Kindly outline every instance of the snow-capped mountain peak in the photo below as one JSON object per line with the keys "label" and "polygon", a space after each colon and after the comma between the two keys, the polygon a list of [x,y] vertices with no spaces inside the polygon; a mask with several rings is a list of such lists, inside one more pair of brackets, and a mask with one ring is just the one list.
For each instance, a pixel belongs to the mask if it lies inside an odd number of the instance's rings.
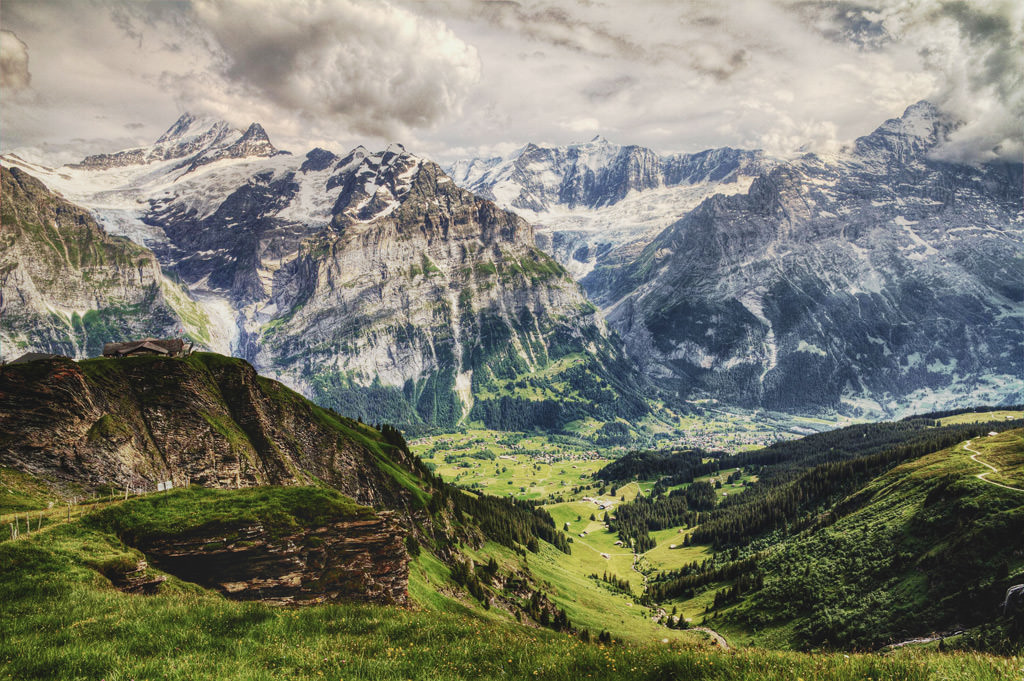
{"label": "snow-capped mountain peak", "polygon": [[921,101],[907,108],[901,117],[887,120],[871,133],[856,140],[853,154],[870,159],[878,159],[879,155],[886,157],[895,156],[897,161],[904,162],[915,156],[921,156],[932,152],[946,141],[950,133],[958,127],[958,122],[938,109],[933,103]]}
{"label": "snow-capped mountain peak", "polygon": [[226,121],[212,117],[199,115],[187,112],[180,116],[174,124],[156,140],[155,145],[165,144],[204,136],[211,130],[215,128],[231,128]]}
{"label": "snow-capped mountain peak", "polygon": [[759,152],[722,148],[692,154],[660,155],[642,146],[613,144],[599,134],[589,142],[548,148],[531,142],[507,157],[460,160],[446,169],[457,184],[520,214],[537,226],[538,243],[580,279],[590,272],[600,258],[616,257],[621,249],[631,252],[643,247],[652,237],[713,193],[731,194],[748,190],[752,179],[771,163]]}
{"label": "snow-capped mountain peak", "polygon": [[202,165],[225,158],[266,157],[280,153],[271,143],[265,129],[257,123],[252,123],[245,132],[233,128],[225,121],[209,117],[185,113],[151,146],[124,150],[111,154],[101,154],[89,156],[70,167],[92,170],[108,170],[112,168],[135,166],[145,166],[159,162],[178,159],[183,161],[175,167],[187,167],[187,173]]}

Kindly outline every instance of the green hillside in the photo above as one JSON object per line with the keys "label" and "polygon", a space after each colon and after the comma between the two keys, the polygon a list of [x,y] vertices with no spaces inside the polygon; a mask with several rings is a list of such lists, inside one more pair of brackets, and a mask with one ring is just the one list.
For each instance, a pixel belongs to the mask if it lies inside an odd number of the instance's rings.
{"label": "green hillside", "polygon": [[[684,449],[640,451],[612,461],[580,445],[562,448],[555,440],[479,432],[422,441],[413,452],[400,432],[387,425],[373,427],[317,407],[238,360],[200,353],[186,360],[47,361],[7,368],[0,375],[0,405],[8,411],[0,484],[0,561],[0,679],[271,678],[445,678],[1010,679],[1020,640],[1020,616],[993,610],[1008,585],[1024,581],[1018,538],[1024,534],[1024,493],[1013,488],[1024,468],[1024,442],[1018,412],[971,419],[963,414],[847,428],[740,454]],[[852,654],[901,640],[958,630],[941,644],[962,652],[901,649],[893,655]],[[175,479],[175,491],[136,495],[136,478],[121,476],[127,456],[153,480]],[[715,648],[721,634],[732,648]]]}
{"label": "green hillside", "polygon": [[[982,469],[961,444],[905,463],[878,477],[836,506],[822,528],[795,536],[767,554],[757,565],[765,576],[764,587],[750,594],[727,619],[755,633],[754,640],[766,642],[780,635],[793,645],[828,645],[847,648],[873,647],[931,631],[951,632],[999,620],[994,616],[1008,586],[1024,581],[1024,557],[1020,553],[1020,541],[1024,534],[1024,488],[1011,490],[975,478]],[[984,459],[1009,464],[1011,457],[994,455],[1013,451],[1013,468],[1002,469],[1009,480],[1024,472],[1024,431],[1016,430],[972,441]],[[1006,631],[978,631],[990,644],[1008,652],[1024,638],[1024,621],[1005,619]]]}
{"label": "green hillside", "polygon": [[[138,517],[131,501],[123,512],[115,505],[104,512],[0,543],[0,612],[6,633],[0,641],[0,679],[308,679],[331,678],[419,679],[539,678],[544,679],[738,679],[789,680],[797,677],[830,680],[898,678],[913,681],[935,678],[991,680],[1012,678],[1015,661],[978,654],[939,655],[908,651],[895,656],[853,655],[807,655],[750,649],[721,654],[692,641],[604,644],[583,642],[578,636],[522,625],[505,616],[475,607],[461,595],[433,590],[428,580],[442,577],[446,569],[425,553],[414,561],[412,591],[417,597],[409,608],[350,605],[328,605],[295,609],[232,601],[170,576],[155,595],[126,594],[112,585],[112,567],[135,563],[144,557],[104,527],[120,518]],[[218,496],[218,512],[232,518],[247,513],[249,499],[242,490]],[[194,505],[193,492],[181,492],[173,504]],[[277,493],[263,493],[272,504]],[[149,575],[159,576],[159,570],[147,567]],[[301,522],[317,523],[316,514]]]}

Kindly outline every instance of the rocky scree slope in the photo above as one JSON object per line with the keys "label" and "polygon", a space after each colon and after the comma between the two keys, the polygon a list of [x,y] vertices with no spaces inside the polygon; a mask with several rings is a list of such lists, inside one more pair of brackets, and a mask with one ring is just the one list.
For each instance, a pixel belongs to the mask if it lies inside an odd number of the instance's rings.
{"label": "rocky scree slope", "polygon": [[1024,232],[1021,164],[991,163],[969,166],[932,157],[956,124],[923,101],[856,142],[852,149],[829,159],[812,154],[779,166],[758,178],[745,195],[712,197],[660,234],[627,268],[605,268],[589,276],[590,289],[647,375],[684,396],[711,395],[728,402],[787,410],[841,410],[870,416],[973,403],[1016,403],[1024,391]]}
{"label": "rocky scree slope", "polygon": [[691,154],[661,155],[638,145],[614,145],[599,136],[587,143],[555,147],[528,144],[507,157],[457,161],[447,169],[456,183],[519,214],[537,227],[537,244],[567,268],[586,287],[586,276],[598,263],[608,266],[633,258],[658,233],[705,198],[716,193],[730,194],[745,191],[755,177],[772,164],[761,152],[721,148]]}
{"label": "rocky scree slope", "polygon": [[97,224],[89,212],[58,197],[24,170],[0,168],[2,219],[0,226],[0,357],[10,361],[29,349],[70,356],[94,356],[100,354],[104,342],[122,338],[172,335],[184,327],[199,341],[209,340],[208,320],[179,285],[166,277],[152,253],[122,237],[109,236]]}

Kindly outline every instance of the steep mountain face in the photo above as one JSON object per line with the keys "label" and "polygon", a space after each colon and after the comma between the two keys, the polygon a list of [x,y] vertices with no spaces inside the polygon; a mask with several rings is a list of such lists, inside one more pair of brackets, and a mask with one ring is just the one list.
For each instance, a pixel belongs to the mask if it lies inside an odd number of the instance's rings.
{"label": "steep mountain face", "polygon": [[40,350],[55,354],[95,356],[101,353],[103,343],[113,338],[170,335],[184,327],[201,342],[209,340],[208,319],[179,286],[165,276],[152,253],[126,239],[105,234],[88,212],[52,194],[43,184],[19,168],[0,168],[2,187],[2,224],[0,228],[0,356],[9,361],[28,350]]}
{"label": "steep mountain face", "polygon": [[627,268],[603,268],[588,279],[590,289],[647,373],[684,395],[710,395],[736,403],[782,409],[812,410],[835,408],[872,415],[980,402],[1020,401],[1024,391],[1024,222],[1022,218],[1022,165],[1013,164],[958,165],[930,158],[954,124],[924,101],[857,141],[852,150],[832,158],[810,155],[779,166],[758,178],[745,195],[712,197],[663,232]]}
{"label": "steep mountain face", "polygon": [[362,503],[378,507],[401,508],[407,495],[378,463],[381,446],[401,464],[403,452],[375,441],[381,437],[370,428],[315,407],[279,383],[260,376],[243,360],[198,352],[186,360],[151,357],[88,360],[78,363],[62,358],[5,366],[0,374],[0,464],[57,482],[95,489],[104,486],[153,489],[157,482],[171,480],[177,488],[190,484],[221,488],[324,483]]}
{"label": "steep mountain face", "polygon": [[[638,417],[647,411],[638,377],[580,289],[564,269],[535,247],[533,231],[525,221],[458,187],[437,166],[393,145],[378,154],[359,147],[342,158],[318,148],[301,157],[269,153],[258,125],[228,145],[217,123],[202,133],[194,120],[184,116],[152,149],[123,152],[133,158],[156,159],[127,170],[110,160],[51,171],[8,156],[4,160],[38,175],[95,212],[107,231],[126,235],[152,249],[162,266],[179,277],[211,320],[211,347],[230,351],[321,402],[353,415],[410,426],[452,426],[469,414],[495,427],[559,426],[578,418]],[[223,162],[207,163],[215,150]],[[235,159],[230,149],[247,149]]]}
{"label": "steep mountain face", "polygon": [[557,147],[541,147],[530,143],[509,157],[458,161],[448,169],[457,184],[514,211],[538,227],[537,243],[581,280],[598,262],[605,264],[620,263],[637,253],[659,232],[711,194],[744,192],[753,178],[769,164],[761,153],[724,148],[689,154],[661,156],[643,147],[614,145],[597,136],[590,143]]}

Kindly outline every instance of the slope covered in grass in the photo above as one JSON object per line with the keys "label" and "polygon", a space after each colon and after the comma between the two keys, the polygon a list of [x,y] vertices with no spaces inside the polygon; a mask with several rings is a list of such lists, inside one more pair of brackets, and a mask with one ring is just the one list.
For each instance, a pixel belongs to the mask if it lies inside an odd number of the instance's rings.
{"label": "slope covered in grass", "polygon": [[336,605],[291,609],[233,602],[171,577],[155,596],[132,595],[116,590],[102,573],[105,564],[138,560],[141,555],[92,523],[75,521],[15,540],[0,541],[0,618],[5,634],[0,640],[0,679],[169,679],[224,679],[228,680],[349,678],[396,679],[620,679],[633,681],[666,678],[782,681],[797,678],[843,681],[868,678],[919,681],[936,678],[986,681],[1012,678],[1014,667],[1010,660],[972,654],[945,655],[914,653],[890,657],[798,654],[755,650],[726,653],[681,644],[603,645],[582,642],[577,638],[475,614],[473,609],[444,606],[446,597],[438,594],[437,605],[402,609],[393,607]]}
{"label": "slope covered in grass", "polygon": [[[979,481],[975,474],[985,471],[961,444],[902,464],[877,478],[835,506],[816,528],[793,537],[765,555],[758,566],[766,581],[730,618],[757,632],[786,626],[791,644],[849,647],[874,647],[931,631],[952,631],[985,624],[1006,629],[989,642],[998,649],[1015,650],[1024,636],[1023,622],[996,614],[1008,586],[1024,581],[1024,557],[1020,552],[1024,528],[1024,493]],[[1023,450],[1020,430],[973,440],[973,446],[1003,464],[1017,462],[1005,472],[1011,478],[1024,465],[1016,455]]]}
{"label": "slope covered in grass", "polygon": [[207,533],[234,529],[240,526],[258,524],[270,533],[282,534],[305,528],[346,520],[371,518],[375,515],[372,509],[359,505],[331,489],[306,487],[259,487],[242,490],[223,490],[196,488],[174,490],[168,493],[134,499],[99,512],[89,519],[92,524],[111,531],[133,545],[144,545],[155,539],[170,539],[189,533]]}

